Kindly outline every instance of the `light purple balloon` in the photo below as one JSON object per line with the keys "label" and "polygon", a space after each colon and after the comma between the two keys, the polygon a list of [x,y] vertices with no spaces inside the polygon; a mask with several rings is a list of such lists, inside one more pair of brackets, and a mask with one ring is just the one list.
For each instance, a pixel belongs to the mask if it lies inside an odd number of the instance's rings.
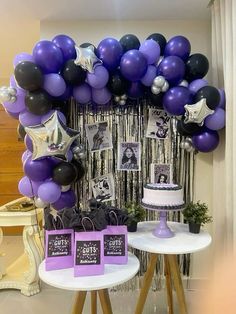
{"label": "light purple balloon", "polygon": [[26,134],[24,139],[24,143],[27,149],[31,152],[33,152],[33,144],[31,139],[28,134]]}
{"label": "light purple balloon", "polygon": [[21,92],[20,94],[17,94],[17,98],[15,102],[4,102],[3,105],[6,110],[10,113],[15,114],[19,113],[26,109],[25,104],[25,93]]}
{"label": "light purple balloon", "polygon": [[74,206],[75,206],[76,202],[76,196],[74,191],[70,189],[69,191],[62,193],[61,194],[60,198],[54,203],[52,205],[55,209],[60,210],[62,210],[64,208],[70,208]]}
{"label": "light purple balloon", "polygon": [[28,53],[23,52],[18,54],[17,54],[14,59],[13,62],[14,67],[18,66],[16,65],[23,61],[35,62],[33,56]]}
{"label": "light purple balloon", "polygon": [[35,182],[31,180],[26,176],[25,176],[19,181],[18,185],[18,189],[21,194],[25,196],[30,197],[37,196],[39,186],[44,182]]}
{"label": "light purple balloon", "polygon": [[141,81],[143,85],[147,86],[151,86],[155,77],[158,75],[156,75],[157,71],[157,68],[153,65],[149,65],[147,69],[147,70],[146,74],[142,77]]}
{"label": "light purple balloon", "polygon": [[19,113],[14,113],[8,112],[5,108],[5,111],[8,115],[17,120],[19,120]]}
{"label": "light purple balloon", "polygon": [[66,100],[70,99],[70,98],[72,95],[72,86],[67,85],[66,88],[65,92],[60,96],[58,98],[59,100],[66,101]]}
{"label": "light purple balloon", "polygon": [[61,194],[61,189],[59,185],[51,181],[41,184],[38,190],[38,196],[43,202],[48,203],[53,203],[57,201],[60,198]]}
{"label": "light purple balloon", "polygon": [[44,88],[51,96],[58,97],[62,95],[63,95],[66,90],[66,84],[62,76],[56,73],[52,73],[50,74],[44,75]]}
{"label": "light purple balloon", "polygon": [[100,89],[104,87],[105,87],[109,79],[109,74],[107,70],[104,66],[97,66],[94,71],[94,73],[91,73],[87,72],[87,81],[90,86],[94,88]]}
{"label": "light purple balloon", "polygon": [[135,98],[133,99],[140,98],[143,94],[143,88],[142,84],[138,81],[139,82],[132,82],[128,89],[128,92],[127,93],[130,98]]}
{"label": "light purple balloon", "polygon": [[148,64],[152,64],[157,62],[160,57],[160,48],[159,44],[155,41],[151,39],[147,39],[149,40],[145,40],[140,46],[139,51],[142,52],[146,59]]}
{"label": "light purple balloon", "polygon": [[110,101],[112,95],[111,94],[109,90],[105,87],[101,89],[92,89],[92,98],[95,103],[103,105],[104,104],[105,104]]}
{"label": "light purple balloon", "polygon": [[225,93],[224,89],[218,89],[218,90],[220,94],[220,101],[218,105],[219,108],[225,109],[226,102]]}
{"label": "light purple balloon", "polygon": [[188,87],[192,94],[196,94],[199,89],[208,85],[208,81],[204,79],[197,79],[193,81],[189,84],[189,86]]}
{"label": "light purple balloon", "polygon": [[14,75],[11,75],[10,80],[10,86],[17,89],[17,94],[20,93],[18,94],[22,93],[26,93],[26,90],[23,89],[17,85]]}
{"label": "light purple balloon", "polygon": [[26,160],[23,167],[24,169],[25,174],[32,180],[35,181],[43,181],[48,178],[51,177],[52,173],[52,165],[49,160],[45,158],[38,160],[32,160],[30,157],[26,159]]}
{"label": "light purple balloon", "polygon": [[86,104],[91,101],[92,95],[91,91],[91,87],[86,83],[83,84],[79,86],[75,87],[74,86],[73,92],[73,96],[75,99],[77,101],[82,104]]}
{"label": "light purple balloon", "polygon": [[41,124],[41,116],[40,116],[33,114],[26,110],[25,110],[19,114],[19,120],[21,124],[25,127],[29,126],[33,126]]}
{"label": "light purple balloon", "polygon": [[32,153],[28,150],[27,150],[22,154],[22,158],[21,159],[23,164],[25,162],[27,158],[32,157]]}
{"label": "light purple balloon", "polygon": [[[50,118],[51,116],[56,110],[50,110],[48,113],[40,117],[41,118],[41,122],[42,124]],[[57,110],[58,115],[61,121],[66,125],[66,119],[65,115],[61,112]]]}
{"label": "light purple balloon", "polygon": [[163,106],[165,110],[166,111],[171,115],[177,115],[175,116],[183,115],[185,112],[185,108],[183,107],[187,104],[191,104],[192,103],[192,99],[190,91],[186,87],[178,86],[170,89],[166,92],[163,98]]}
{"label": "light purple balloon", "polygon": [[214,150],[218,146],[219,142],[219,134],[215,131],[205,129],[199,133],[195,135],[193,135],[192,140],[193,145],[198,151],[203,152],[210,152]]}
{"label": "light purple balloon", "polygon": [[169,57],[165,57],[161,62],[158,67],[158,75],[160,75],[164,76],[167,81],[171,84],[173,85],[177,85],[179,82],[183,80],[185,73],[185,65],[182,59],[176,56],[167,56]]}
{"label": "light purple balloon", "polygon": [[219,130],[225,127],[225,110],[219,107],[215,109],[215,112],[211,115],[207,116],[204,123],[207,128],[211,130]]}

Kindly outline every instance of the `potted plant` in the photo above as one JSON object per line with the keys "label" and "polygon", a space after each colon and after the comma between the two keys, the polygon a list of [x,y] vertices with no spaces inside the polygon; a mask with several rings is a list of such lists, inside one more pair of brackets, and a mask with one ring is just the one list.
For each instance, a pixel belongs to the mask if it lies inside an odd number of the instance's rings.
{"label": "potted plant", "polygon": [[188,203],[184,210],[182,212],[184,217],[188,223],[189,225],[189,232],[194,233],[199,233],[200,231],[200,227],[205,224],[208,223],[212,222],[212,218],[213,217],[208,214],[208,206],[204,203],[200,203],[200,201],[195,202],[197,203],[192,202]]}
{"label": "potted plant", "polygon": [[140,221],[144,220],[146,212],[145,212],[144,208],[140,205],[139,204],[130,202],[126,204],[126,207],[125,207],[128,213],[127,228],[129,232],[136,232],[137,230],[137,223]]}

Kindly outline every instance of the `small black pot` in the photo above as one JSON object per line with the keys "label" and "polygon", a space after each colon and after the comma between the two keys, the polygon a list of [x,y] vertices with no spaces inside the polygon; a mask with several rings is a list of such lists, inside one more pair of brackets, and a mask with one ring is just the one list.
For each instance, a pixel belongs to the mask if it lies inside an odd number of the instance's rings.
{"label": "small black pot", "polygon": [[137,222],[135,221],[131,221],[127,226],[128,233],[129,232],[136,232],[137,230]]}
{"label": "small black pot", "polygon": [[201,224],[193,223],[189,223],[189,232],[192,233],[196,234],[200,233],[200,230]]}

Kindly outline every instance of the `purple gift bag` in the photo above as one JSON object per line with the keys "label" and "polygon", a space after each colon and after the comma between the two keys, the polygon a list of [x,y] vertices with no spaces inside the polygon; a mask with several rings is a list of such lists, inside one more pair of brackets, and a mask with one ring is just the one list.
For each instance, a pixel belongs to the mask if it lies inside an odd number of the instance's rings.
{"label": "purple gift bag", "polygon": [[[104,274],[104,261],[103,252],[104,248],[103,239],[103,231],[86,231],[82,232],[75,232],[75,245],[74,268],[74,277],[81,276],[86,276],[99,275]],[[88,219],[93,226],[93,230],[95,230],[93,223],[90,218],[84,217],[82,220],[82,226],[84,219]]]}
{"label": "purple gift bag", "polygon": [[122,225],[118,225],[118,220],[116,214],[112,211],[108,214],[114,214],[116,218],[117,222],[117,225],[108,225],[106,229],[103,231],[104,235],[103,234],[104,240],[104,263],[107,264],[127,264],[128,260],[128,254],[127,233],[127,226]]}

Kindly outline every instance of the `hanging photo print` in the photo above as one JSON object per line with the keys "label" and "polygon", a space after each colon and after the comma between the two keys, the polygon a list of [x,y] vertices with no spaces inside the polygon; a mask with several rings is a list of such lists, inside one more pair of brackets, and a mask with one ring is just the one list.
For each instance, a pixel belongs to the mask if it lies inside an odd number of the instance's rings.
{"label": "hanging photo print", "polygon": [[165,111],[156,109],[149,109],[149,113],[148,124],[147,128],[146,137],[151,138],[161,139],[165,139],[168,138],[169,134],[169,127],[170,117]]}
{"label": "hanging photo print", "polygon": [[152,163],[151,166],[150,171],[151,183],[169,184],[172,183],[172,168],[170,164],[160,164]]}
{"label": "hanging photo print", "polygon": [[115,198],[114,179],[112,173],[95,178],[91,180],[92,184],[92,189],[94,198],[99,201],[107,201],[114,200]]}
{"label": "hanging photo print", "polygon": [[140,142],[123,142],[119,144],[118,151],[118,163],[117,168],[118,170],[129,171],[140,171],[141,169],[141,149]]}
{"label": "hanging photo print", "polygon": [[87,140],[88,138],[89,147],[91,152],[99,151],[103,150],[112,149],[113,147],[111,134],[108,127],[108,124],[105,120],[104,122],[100,122],[93,124],[87,124],[85,125]]}

